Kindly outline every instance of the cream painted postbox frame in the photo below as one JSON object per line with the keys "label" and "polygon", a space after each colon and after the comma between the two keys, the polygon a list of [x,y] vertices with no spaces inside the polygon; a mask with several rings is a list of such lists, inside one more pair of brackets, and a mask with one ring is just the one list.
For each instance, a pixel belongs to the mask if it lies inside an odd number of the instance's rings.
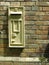
{"label": "cream painted postbox frame", "polygon": [[9,43],[9,47],[21,48],[25,47],[25,37],[24,34],[25,34],[24,30],[25,32],[24,27],[24,7],[20,7],[22,6],[18,7],[8,7],[8,32],[9,36],[8,34]]}

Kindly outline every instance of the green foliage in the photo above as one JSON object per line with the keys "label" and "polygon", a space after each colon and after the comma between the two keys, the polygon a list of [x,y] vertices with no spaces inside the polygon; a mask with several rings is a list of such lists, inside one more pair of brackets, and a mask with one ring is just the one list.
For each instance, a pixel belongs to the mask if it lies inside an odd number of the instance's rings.
{"label": "green foliage", "polygon": [[45,62],[46,58],[44,57],[39,57],[39,59],[41,62]]}

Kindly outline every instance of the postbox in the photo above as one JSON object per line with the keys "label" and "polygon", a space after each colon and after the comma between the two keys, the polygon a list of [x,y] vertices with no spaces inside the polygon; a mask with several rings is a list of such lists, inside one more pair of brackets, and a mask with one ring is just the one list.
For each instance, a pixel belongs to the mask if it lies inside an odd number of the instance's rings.
{"label": "postbox", "polygon": [[25,30],[24,24],[25,26],[24,21],[24,7],[8,7],[8,37],[9,43],[9,47],[21,48],[25,47],[25,35],[24,37],[25,33],[25,31],[24,28]]}

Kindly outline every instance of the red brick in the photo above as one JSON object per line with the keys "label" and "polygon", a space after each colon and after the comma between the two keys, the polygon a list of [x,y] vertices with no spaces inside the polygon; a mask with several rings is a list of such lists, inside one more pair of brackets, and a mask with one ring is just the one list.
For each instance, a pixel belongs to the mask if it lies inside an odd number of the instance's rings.
{"label": "red brick", "polygon": [[0,16],[0,20],[7,20],[6,16]]}
{"label": "red brick", "polygon": [[0,48],[0,56],[3,56],[4,54],[4,47],[2,48]]}
{"label": "red brick", "polygon": [[36,2],[36,5],[41,6],[49,6],[49,2]]}
{"label": "red brick", "polygon": [[36,30],[36,34],[42,34],[40,35],[48,34],[48,31],[42,30]]}
{"label": "red brick", "polygon": [[48,30],[49,28],[49,26],[38,26],[38,29],[41,30]]}
{"label": "red brick", "polygon": [[38,39],[43,40],[47,40],[48,38],[48,36],[46,35],[40,35]]}
{"label": "red brick", "polygon": [[35,40],[36,44],[48,44],[49,42],[49,40]]}
{"label": "red brick", "polygon": [[[37,21],[35,22],[36,25],[39,25],[45,27],[45,28],[48,28],[49,27],[49,21]],[[44,25],[46,25],[44,26]]]}
{"label": "red brick", "polygon": [[1,23],[0,28],[1,31],[3,29],[3,25]]}
{"label": "red brick", "polygon": [[46,15],[45,12],[36,12],[36,15]]}
{"label": "red brick", "polygon": [[31,6],[25,6],[25,11],[31,11]]}
{"label": "red brick", "polygon": [[24,5],[29,6],[35,5],[35,2],[21,2],[21,6],[26,6]]}
{"label": "red brick", "polygon": [[11,62],[3,62],[3,65],[13,65],[13,63]]}
{"label": "red brick", "polygon": [[20,2],[12,2],[11,1],[10,6],[20,6]]}
{"label": "red brick", "polygon": [[43,11],[49,11],[49,7],[43,7]]}
{"label": "red brick", "polygon": [[25,15],[30,16],[28,15],[33,15],[31,16],[36,15],[49,15],[49,12],[43,11],[25,11]]}
{"label": "red brick", "polygon": [[42,15],[44,16],[39,16],[39,20],[48,21],[49,19],[49,15]]}
{"label": "red brick", "polygon": [[[21,56],[26,57],[27,57],[27,53],[23,52],[23,54],[22,52],[20,56],[23,57]],[[13,64],[15,65],[15,63]]]}
{"label": "red brick", "polygon": [[34,48],[30,49],[24,49],[24,52],[36,52],[36,49]]}
{"label": "red brick", "polygon": [[39,20],[39,17],[37,16],[25,16],[25,20],[28,21],[29,21],[36,20],[34,21]]}
{"label": "red brick", "polygon": [[8,46],[8,44],[4,43],[0,43],[0,48],[4,48]]}
{"label": "red brick", "polygon": [[0,61],[0,65],[3,65],[3,62]]}

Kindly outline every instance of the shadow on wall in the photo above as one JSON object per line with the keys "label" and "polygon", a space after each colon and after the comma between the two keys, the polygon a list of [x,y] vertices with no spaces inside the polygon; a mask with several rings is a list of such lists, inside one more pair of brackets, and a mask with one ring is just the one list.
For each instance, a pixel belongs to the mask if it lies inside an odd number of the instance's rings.
{"label": "shadow on wall", "polygon": [[23,48],[10,48],[8,42],[8,38],[6,43],[6,39],[4,42],[5,43],[4,46],[4,56],[15,57],[19,57],[21,55]]}
{"label": "shadow on wall", "polygon": [[18,49],[12,48],[4,48],[4,56],[15,57],[19,57],[22,51],[22,49],[16,48]]}
{"label": "shadow on wall", "polygon": [[[47,58],[48,63],[49,61],[49,42],[45,48],[44,57]],[[49,39],[49,26],[48,28],[48,41]]]}
{"label": "shadow on wall", "polygon": [[45,59],[46,57],[48,62],[49,62],[49,43],[48,43],[45,49],[44,55]]}

